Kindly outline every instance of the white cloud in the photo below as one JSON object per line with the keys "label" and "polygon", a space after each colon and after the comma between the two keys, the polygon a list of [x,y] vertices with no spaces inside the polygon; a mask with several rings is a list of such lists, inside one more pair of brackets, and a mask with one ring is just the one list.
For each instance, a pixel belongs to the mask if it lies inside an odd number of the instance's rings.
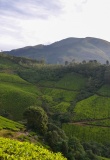
{"label": "white cloud", "polygon": [[109,21],[110,17],[110,0],[68,0],[70,1],[64,0],[42,0],[42,4],[40,0],[21,0],[17,1],[11,0],[6,0],[2,1],[0,0],[0,3],[5,1],[5,5],[2,4],[0,8],[0,49],[5,50],[22,47],[29,45],[35,45],[43,43],[47,44],[47,43],[56,41],[64,38],[71,37],[86,37],[88,36],[101,38],[110,41],[109,32],[110,25]]}

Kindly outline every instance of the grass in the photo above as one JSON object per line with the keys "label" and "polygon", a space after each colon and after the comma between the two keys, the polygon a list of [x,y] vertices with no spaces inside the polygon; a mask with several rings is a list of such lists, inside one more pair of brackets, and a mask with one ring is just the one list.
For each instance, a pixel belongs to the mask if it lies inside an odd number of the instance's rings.
{"label": "grass", "polygon": [[0,117],[0,129],[8,129],[14,131],[18,131],[23,128],[25,127],[21,124],[8,119],[1,116]]}

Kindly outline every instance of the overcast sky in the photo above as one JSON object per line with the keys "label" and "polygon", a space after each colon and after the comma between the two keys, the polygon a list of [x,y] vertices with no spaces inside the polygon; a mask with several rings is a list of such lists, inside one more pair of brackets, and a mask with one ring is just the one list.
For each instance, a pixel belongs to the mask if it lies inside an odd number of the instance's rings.
{"label": "overcast sky", "polygon": [[105,40],[110,41],[110,0],[0,0],[0,50],[9,50],[18,48],[26,46],[41,44],[49,44],[62,39],[70,37],[76,37],[80,38],[87,37],[93,37],[100,38]]}

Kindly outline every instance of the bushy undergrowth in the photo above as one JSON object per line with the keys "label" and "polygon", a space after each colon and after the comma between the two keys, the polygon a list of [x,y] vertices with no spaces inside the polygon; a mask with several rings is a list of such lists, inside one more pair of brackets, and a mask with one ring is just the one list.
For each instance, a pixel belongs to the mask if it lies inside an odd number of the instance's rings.
{"label": "bushy undergrowth", "polygon": [[0,138],[0,159],[5,160],[10,160],[8,159],[17,160],[32,160],[30,159],[39,160],[66,160],[66,158],[65,158],[60,154],[62,153],[53,153],[48,150],[44,148],[43,147],[28,143],[29,142],[21,142],[14,140],[2,138]]}

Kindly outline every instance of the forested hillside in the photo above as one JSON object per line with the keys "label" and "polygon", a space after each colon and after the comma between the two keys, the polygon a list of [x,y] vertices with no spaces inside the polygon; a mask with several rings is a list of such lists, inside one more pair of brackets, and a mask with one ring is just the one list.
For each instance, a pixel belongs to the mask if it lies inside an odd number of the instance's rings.
{"label": "forested hillside", "polygon": [[[2,122],[4,117],[22,123],[20,131],[16,129],[16,125],[11,127],[11,121],[7,126],[4,121],[0,125],[1,130],[0,135],[4,137],[4,129],[12,130],[18,132],[23,134],[22,137],[18,138],[19,140],[33,142],[42,145],[47,148],[55,152],[60,152],[69,160],[103,160],[105,156],[109,160],[110,158],[110,90],[109,92],[110,84],[110,68],[109,63],[101,64],[95,60],[87,62],[85,61],[78,63],[72,62],[65,65],[52,65],[46,64],[42,61],[27,59],[20,57],[16,57],[5,54],[0,54],[0,112]],[[16,137],[14,133],[10,133],[8,137],[14,138]],[[6,125],[5,129],[2,124]],[[4,150],[1,148],[2,152]],[[5,140],[2,142],[5,143]]]}

